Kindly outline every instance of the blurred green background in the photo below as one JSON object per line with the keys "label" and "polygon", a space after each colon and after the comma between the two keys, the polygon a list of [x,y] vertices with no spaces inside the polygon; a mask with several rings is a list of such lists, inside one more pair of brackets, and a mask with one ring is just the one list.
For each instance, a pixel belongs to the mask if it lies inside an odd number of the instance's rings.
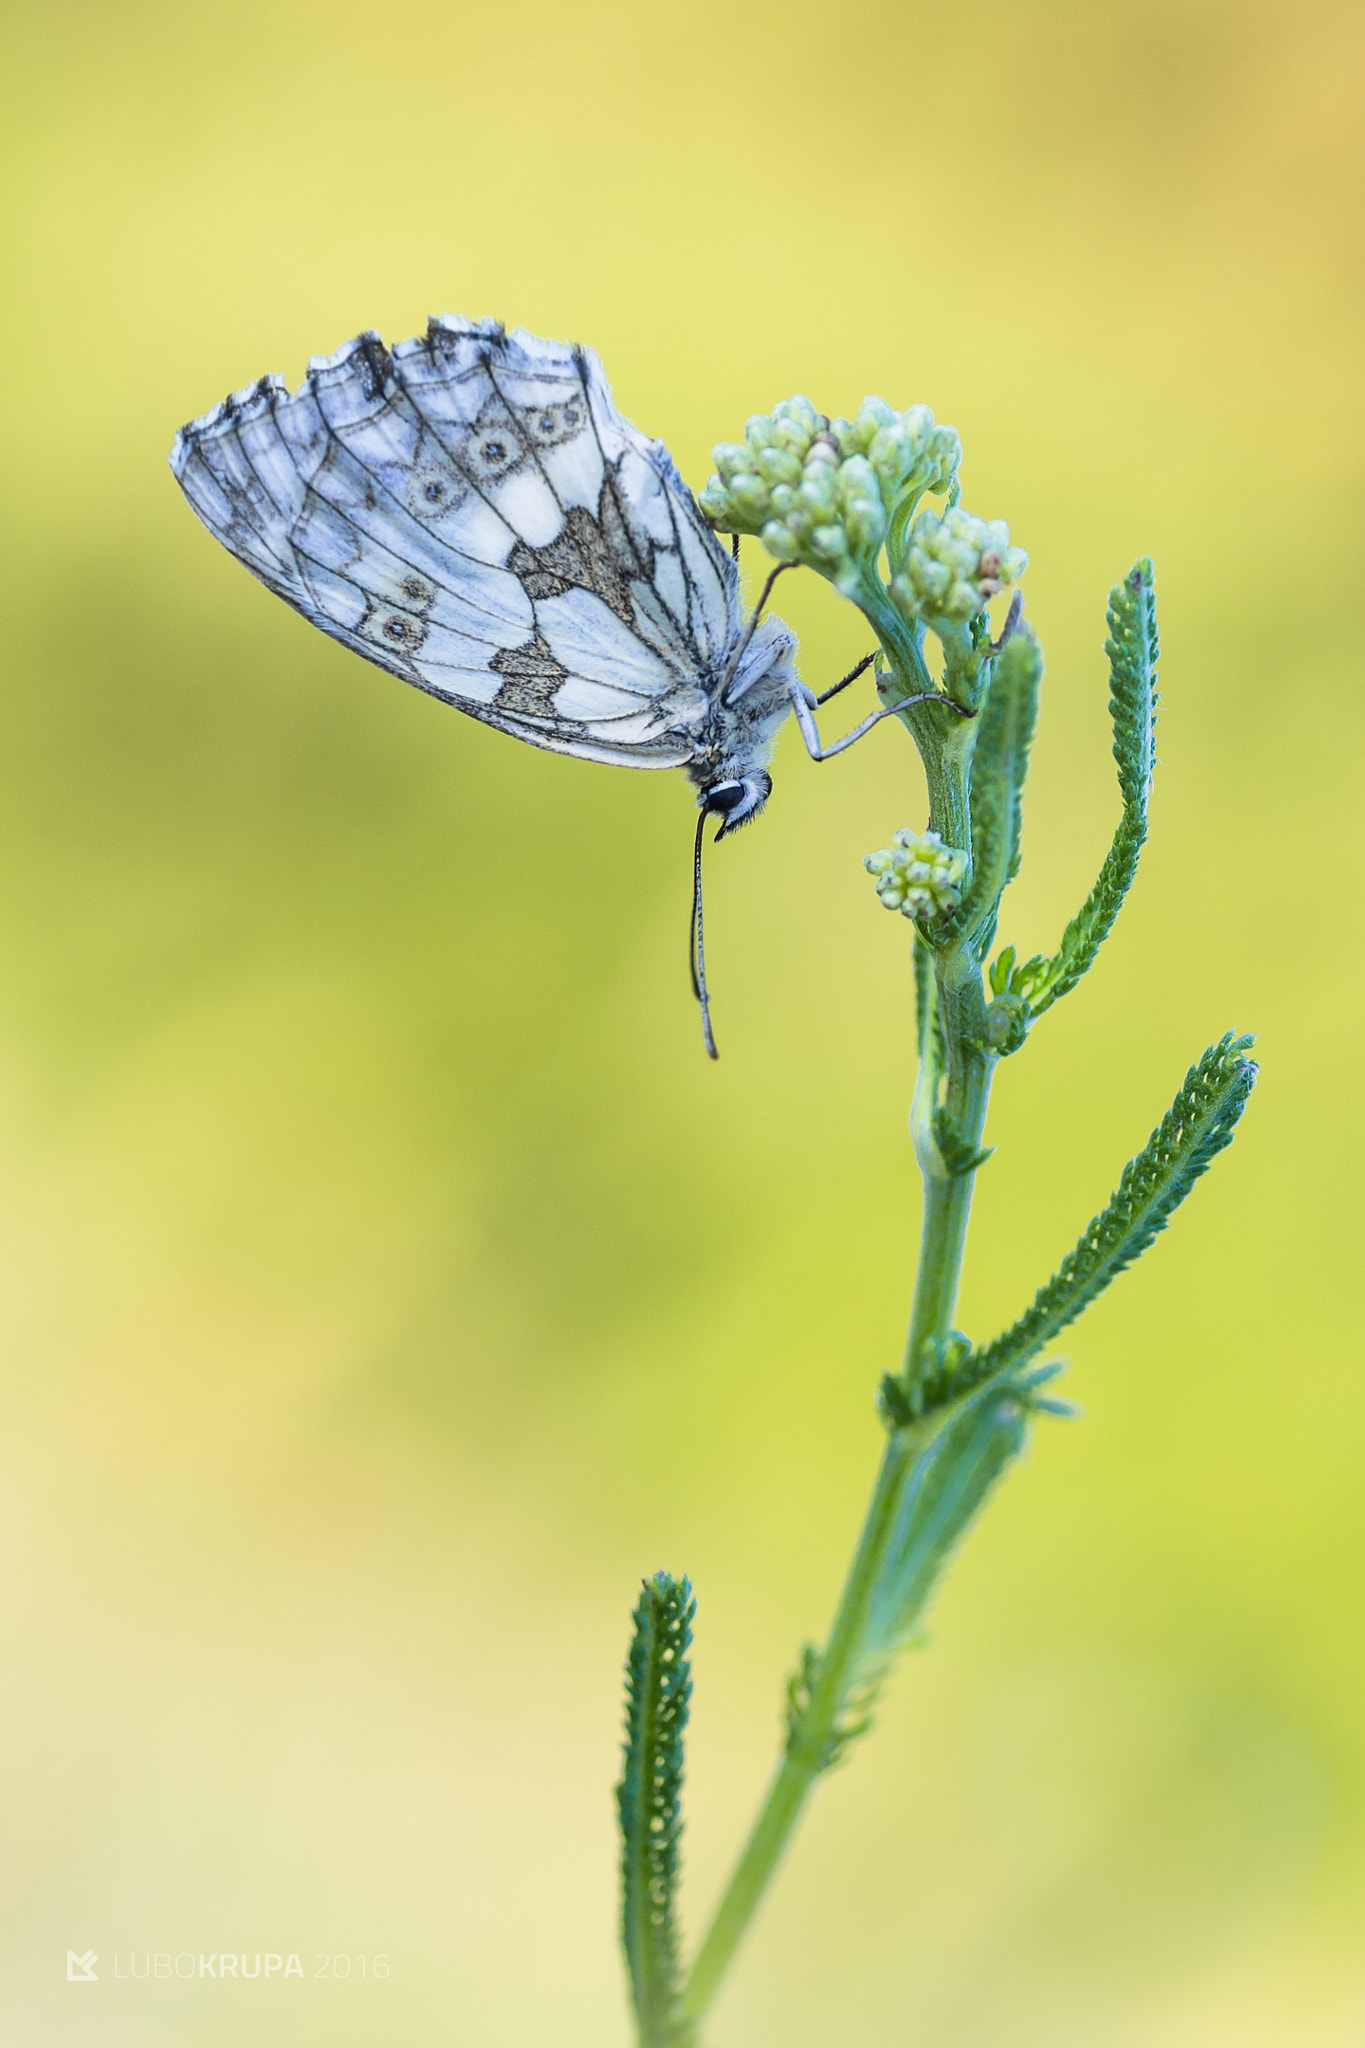
{"label": "blurred green background", "polygon": [[[712,861],[708,918],[723,1061],[705,1063],[684,972],[690,801],[685,783],[536,755],[367,669],[270,598],[197,527],[164,466],[173,429],[233,387],[375,325],[395,341],[444,308],[592,343],[625,409],[704,482],[710,444],[797,388],[828,410],[924,400],[964,434],[968,506],[1011,521],[1050,664],[1025,853],[1001,937],[1047,946],[1088,885],[1115,818],[1101,649],[1105,592],[1140,551],[1157,557],[1166,661],[1155,843],[1101,966],[999,1078],[961,1319],[981,1337],[1011,1317],[1103,1199],[1202,1047],[1229,1026],[1258,1028],[1266,1071],[1240,1139],[1156,1250],[1073,1334],[1078,1424],[1048,1425],[969,1546],[870,1743],[825,1788],[714,2020],[713,2048],[1345,2048],[1365,2041],[1365,1409],[1358,1316],[1360,641],[1363,16],[1331,0],[1085,0],[621,5],[46,0],[4,10],[4,705],[0,763],[0,1188],[5,1250],[2,2040],[16,2048],[623,2045],[611,1804],[627,1611],[642,1572],[687,1569],[700,1590],[686,1905],[699,1926],[768,1773],[785,1670],[827,1617],[880,1444],[870,1398],[901,1337],[915,1228],[907,932],[877,907],[858,858],[924,812],[912,749],[892,731],[818,772],[786,737],[769,817]],[[306,1983],[114,1982],[133,1954],[300,1951]],[[866,635],[822,585],[782,592],[817,683],[862,653]],[[99,1986],[64,1982],[66,1948],[99,1951]],[[314,1980],[316,1954],[353,1957],[350,1981]]]}

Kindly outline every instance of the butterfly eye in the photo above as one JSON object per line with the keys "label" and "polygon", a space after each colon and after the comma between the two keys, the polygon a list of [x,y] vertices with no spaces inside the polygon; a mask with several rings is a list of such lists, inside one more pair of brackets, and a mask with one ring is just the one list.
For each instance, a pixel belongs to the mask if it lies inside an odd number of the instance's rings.
{"label": "butterfly eye", "polygon": [[714,785],[705,792],[704,813],[719,813],[723,817],[715,838],[720,839],[761,812],[772,790],[772,779],[764,770],[745,778],[728,780]]}
{"label": "butterfly eye", "polygon": [[744,800],[745,784],[737,779],[713,785],[706,793],[706,810],[728,814]]}

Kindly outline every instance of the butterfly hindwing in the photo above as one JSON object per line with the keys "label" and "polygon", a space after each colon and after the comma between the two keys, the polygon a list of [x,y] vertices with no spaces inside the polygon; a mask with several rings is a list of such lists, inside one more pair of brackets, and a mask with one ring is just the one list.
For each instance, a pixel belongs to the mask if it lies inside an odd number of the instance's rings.
{"label": "butterfly hindwing", "polygon": [[554,750],[645,767],[683,764],[741,627],[736,574],[661,444],[650,442],[616,411],[598,360],[588,351],[446,317],[391,353],[370,333],[311,363],[305,384],[290,395],[278,378],[264,379],[181,431],[171,463],[199,518],[257,577],[334,637],[406,680],[505,730]]}

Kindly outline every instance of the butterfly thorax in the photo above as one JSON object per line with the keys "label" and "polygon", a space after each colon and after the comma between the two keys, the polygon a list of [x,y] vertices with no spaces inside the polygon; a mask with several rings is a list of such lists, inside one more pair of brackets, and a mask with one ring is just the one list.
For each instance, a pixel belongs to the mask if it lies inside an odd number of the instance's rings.
{"label": "butterfly thorax", "polygon": [[779,618],[768,617],[751,630],[747,625],[737,637],[709,691],[707,715],[695,733],[687,771],[699,794],[699,806],[725,815],[720,837],[758,814],[773,787],[767,769],[778,729],[791,711],[790,689],[795,676],[796,638]]}

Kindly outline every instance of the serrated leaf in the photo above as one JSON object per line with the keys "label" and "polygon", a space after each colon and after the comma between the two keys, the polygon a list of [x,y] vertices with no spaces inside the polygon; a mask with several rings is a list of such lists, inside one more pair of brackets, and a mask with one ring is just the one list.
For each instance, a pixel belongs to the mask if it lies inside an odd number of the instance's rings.
{"label": "serrated leaf", "polygon": [[864,1657],[872,1671],[909,1645],[921,1631],[924,1613],[945,1567],[998,1481],[1022,1450],[1026,1435],[1026,1410],[1031,1403],[1008,1387],[994,1388],[964,1408],[937,1435],[919,1462],[899,1512],[896,1529],[873,1599],[864,1640]]}
{"label": "serrated leaf", "polygon": [[842,1761],[851,1745],[872,1727],[876,1701],[885,1672],[884,1662],[857,1675],[844,1693],[838,1711],[815,1752],[810,1754],[808,1724],[816,1691],[824,1669],[823,1660],[815,1644],[805,1643],[796,1671],[789,1678],[786,1691],[786,1746],[789,1754],[805,1753],[809,1766],[824,1773]]}
{"label": "serrated leaf", "polygon": [[681,1976],[675,1913],[675,1896],[680,1857],[684,1738],[692,1690],[688,1651],[695,1608],[689,1581],[662,1572],[643,1582],[626,1669],[626,1735],[622,1776],[616,1794],[622,1842],[622,1935],[641,2048],[685,2048],[692,2034],[680,2011]]}
{"label": "serrated leaf", "polygon": [[946,1109],[941,1107],[935,1110],[933,1118],[933,1136],[941,1158],[944,1175],[950,1179],[960,1178],[979,1169],[993,1154],[995,1147],[973,1146],[964,1140],[954,1125]]}
{"label": "serrated leaf", "polygon": [[969,880],[951,929],[970,936],[979,959],[984,957],[994,935],[1001,894],[1020,866],[1023,788],[1035,724],[1043,664],[1041,648],[1030,627],[1023,623],[1011,636],[996,664],[980,715],[971,773],[972,868]]}
{"label": "serrated leaf", "polygon": [[1124,807],[1111,847],[1086,903],[1067,927],[1055,956],[1035,958],[1013,973],[1012,989],[1027,997],[1034,1020],[1072,989],[1088,970],[1113,924],[1134,877],[1146,833],[1154,762],[1158,644],[1152,562],[1143,557],[1109,596],[1107,652],[1110,665],[1110,709],[1114,735],[1113,750]]}
{"label": "serrated leaf", "polygon": [[1258,1073],[1257,1065],[1246,1056],[1252,1038],[1227,1034],[1191,1068],[1171,1107],[1140,1153],[1126,1165],[1115,1194],[1016,1324],[976,1353],[954,1376],[944,1398],[954,1398],[1032,1358],[1087,1307],[1130,1264],[1148,1248],[1216,1156],[1231,1140]]}

